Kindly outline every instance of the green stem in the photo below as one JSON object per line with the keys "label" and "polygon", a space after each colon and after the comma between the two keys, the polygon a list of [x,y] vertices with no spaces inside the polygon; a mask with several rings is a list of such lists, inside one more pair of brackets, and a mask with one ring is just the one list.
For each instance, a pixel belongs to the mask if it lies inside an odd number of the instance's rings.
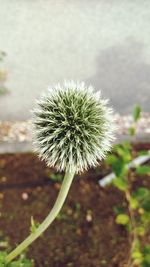
{"label": "green stem", "polygon": [[132,230],[133,238],[131,236],[131,245],[129,257],[127,264],[127,267],[133,267],[132,255],[133,250],[134,250],[137,239],[136,228],[136,223],[135,219],[134,212],[131,207],[130,204],[131,196],[130,191],[128,188],[125,193],[126,199],[128,203],[128,207],[130,218]]}
{"label": "green stem", "polygon": [[35,240],[45,231],[54,220],[57,216],[63,205],[66,198],[71,185],[73,179],[75,174],[75,171],[71,171],[73,172],[66,172],[61,188],[55,203],[52,209],[49,214],[36,230],[34,233],[32,233],[21,243],[6,257],[6,262],[8,263],[10,262],[20,254]]}

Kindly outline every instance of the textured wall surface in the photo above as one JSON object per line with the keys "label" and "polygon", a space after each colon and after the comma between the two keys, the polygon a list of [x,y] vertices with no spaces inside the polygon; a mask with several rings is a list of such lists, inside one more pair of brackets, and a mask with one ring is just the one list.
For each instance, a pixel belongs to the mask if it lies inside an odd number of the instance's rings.
{"label": "textured wall surface", "polygon": [[150,0],[92,0],[20,0],[0,0],[0,49],[8,53],[3,65],[8,71],[8,79],[7,83],[10,93],[0,98],[0,118],[10,120],[30,118],[30,108],[31,110],[36,97],[51,84],[62,81],[66,79],[83,80],[87,83],[93,84],[97,90],[101,88],[103,96],[110,98],[111,103],[118,112],[123,113],[127,113],[131,111],[134,104],[140,103],[145,111],[150,111]]}

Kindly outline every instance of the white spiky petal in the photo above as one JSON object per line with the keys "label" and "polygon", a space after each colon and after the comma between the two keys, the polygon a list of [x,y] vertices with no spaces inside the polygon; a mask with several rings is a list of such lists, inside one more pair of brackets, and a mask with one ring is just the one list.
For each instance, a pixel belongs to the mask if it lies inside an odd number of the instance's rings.
{"label": "white spiky petal", "polygon": [[36,150],[41,158],[46,161],[49,166],[56,167],[59,171],[65,170],[70,171],[75,168],[77,173],[85,170],[89,167],[97,165],[100,160],[105,157],[106,153],[110,150],[113,138],[114,126],[113,118],[111,109],[107,107],[107,100],[102,100],[100,92],[95,92],[92,86],[87,87],[84,83],[75,83],[72,81],[66,82],[62,86],[59,84],[53,87],[48,88],[48,92],[38,101],[37,108],[33,111],[34,137]]}

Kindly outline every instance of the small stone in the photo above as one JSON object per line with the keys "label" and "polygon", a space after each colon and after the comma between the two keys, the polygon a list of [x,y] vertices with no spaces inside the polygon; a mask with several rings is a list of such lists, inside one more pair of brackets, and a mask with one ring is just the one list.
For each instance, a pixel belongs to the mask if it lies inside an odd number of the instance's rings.
{"label": "small stone", "polygon": [[[30,120],[26,120],[28,121],[5,122],[1,122],[0,120],[0,141],[7,141],[11,142],[16,141],[21,142],[26,141],[30,141],[32,140],[31,127],[32,124]],[[114,116],[118,130],[118,137],[122,135],[123,134],[127,134],[128,132],[128,128],[132,126],[133,120],[132,115],[127,115],[123,116],[119,114],[115,114]],[[146,133],[146,134],[150,133],[150,117],[149,113],[146,113],[142,112],[141,117],[137,124],[137,133]]]}
{"label": "small stone", "polygon": [[108,264],[107,263],[107,262],[104,258],[102,261],[101,259],[101,264],[104,265]]}
{"label": "small stone", "polygon": [[1,176],[1,181],[4,182],[8,181],[7,180],[7,177],[3,176],[2,178]]}
{"label": "small stone", "polygon": [[4,168],[6,164],[6,160],[2,159],[0,161],[0,168]]}
{"label": "small stone", "polygon": [[26,140],[26,136],[25,135],[20,133],[19,140],[21,142],[25,141]]}
{"label": "small stone", "polygon": [[60,190],[61,186],[61,184],[59,183],[55,183],[54,185],[57,190]]}
{"label": "small stone", "polygon": [[72,215],[73,211],[72,209],[68,208],[67,213],[68,215]]}
{"label": "small stone", "polygon": [[0,192],[0,199],[3,199],[4,198],[4,194]]}
{"label": "small stone", "polygon": [[27,200],[29,198],[28,193],[24,192],[23,194],[22,192],[22,198],[23,200]]}
{"label": "small stone", "polygon": [[76,230],[76,234],[79,236],[83,235],[82,234],[82,232],[80,228],[79,228]]}
{"label": "small stone", "polygon": [[39,185],[36,190],[37,190],[39,193],[42,189]]}
{"label": "small stone", "polygon": [[90,211],[88,211],[86,216],[86,220],[87,222],[91,222],[93,218],[92,217],[92,212]]}

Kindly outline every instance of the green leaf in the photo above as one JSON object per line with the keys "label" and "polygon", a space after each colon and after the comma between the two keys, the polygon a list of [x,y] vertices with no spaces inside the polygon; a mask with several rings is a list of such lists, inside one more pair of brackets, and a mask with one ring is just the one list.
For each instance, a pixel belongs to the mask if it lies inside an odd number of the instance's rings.
{"label": "green leaf", "polygon": [[134,136],[136,131],[135,127],[130,127],[128,130],[129,135],[133,136],[133,134]]}
{"label": "green leaf", "polygon": [[7,266],[8,267],[33,267],[33,261],[23,258],[24,259],[22,259],[15,261],[14,261]]}
{"label": "green leaf", "polygon": [[146,230],[144,226],[140,226],[136,228],[136,232],[139,236],[143,236],[145,234]]}
{"label": "green leaf", "polygon": [[0,51],[0,61],[4,60],[3,59],[6,55],[6,53],[2,51]]}
{"label": "green leaf", "polygon": [[31,224],[30,229],[31,233],[35,233],[37,228],[40,226],[40,223],[36,222],[33,217],[32,215],[31,218]]}
{"label": "green leaf", "polygon": [[143,261],[141,266],[144,267],[150,267],[150,256],[148,254],[148,257],[147,255]]}
{"label": "green leaf", "polygon": [[128,224],[129,220],[129,216],[125,214],[119,214],[116,218],[116,223],[119,224],[124,225]]}
{"label": "green leaf", "polygon": [[145,210],[144,214],[141,215],[141,221],[145,226],[149,224],[148,223],[150,222],[150,212],[146,212]]}
{"label": "green leaf", "polygon": [[147,212],[150,213],[150,198],[146,199],[142,204],[142,208]]}
{"label": "green leaf", "polygon": [[148,197],[150,192],[149,191],[148,189],[144,187],[141,187],[139,188],[132,194],[133,198],[134,198],[140,201],[143,200]]}
{"label": "green leaf", "polygon": [[2,95],[6,93],[7,91],[7,89],[6,88],[1,86],[0,89],[0,95]]}
{"label": "green leaf", "polygon": [[128,186],[128,184],[126,180],[122,178],[118,177],[116,177],[113,181],[113,185],[118,188],[118,189],[122,191],[126,191],[126,190]]}
{"label": "green leaf", "polygon": [[109,154],[105,160],[106,163],[112,165],[116,163],[118,159],[117,158],[115,155],[111,154]]}
{"label": "green leaf", "polygon": [[141,107],[138,105],[136,105],[133,112],[133,118],[136,123],[139,119],[141,114]]}
{"label": "green leaf", "polygon": [[146,150],[142,150],[137,153],[139,156],[149,155],[149,152]]}
{"label": "green leaf", "polygon": [[150,246],[148,245],[146,245],[143,250],[142,252],[143,256],[143,258],[142,267],[149,267],[150,265]]}
{"label": "green leaf", "polygon": [[142,260],[142,253],[139,251],[134,251],[132,254],[132,258],[134,259],[138,259]]}
{"label": "green leaf", "polygon": [[150,245],[146,245],[143,249],[143,254],[145,255],[150,254]]}
{"label": "green leaf", "polygon": [[124,148],[125,149],[129,151],[133,150],[132,149],[132,148],[131,144],[127,141],[123,141],[122,145]]}
{"label": "green leaf", "polygon": [[120,159],[118,159],[118,161],[116,163],[112,165],[112,169],[116,176],[119,177],[125,177],[127,175],[128,171],[126,164]]}
{"label": "green leaf", "polygon": [[133,197],[131,197],[130,200],[130,205],[131,209],[136,209],[139,205],[139,203],[137,199]]}
{"label": "green leaf", "polygon": [[116,145],[115,150],[118,155],[120,158],[124,163],[129,163],[127,162],[131,161],[132,158],[130,148],[128,145],[128,143],[124,143],[120,145]]}
{"label": "green leaf", "polygon": [[6,258],[7,254],[4,252],[0,252],[0,267],[5,267],[6,265]]}
{"label": "green leaf", "polygon": [[145,174],[150,174],[150,166],[144,165],[146,166],[139,166],[136,168],[136,172],[138,175]]}
{"label": "green leaf", "polygon": [[114,207],[113,209],[116,215],[121,214],[124,212],[124,208],[122,207]]}
{"label": "green leaf", "polygon": [[5,252],[0,252],[0,267],[33,267],[33,261],[26,258],[25,255],[22,254],[18,260],[15,260],[7,264],[6,263],[6,259],[7,253]]}
{"label": "green leaf", "polygon": [[51,179],[56,182],[61,182],[63,178],[62,174],[58,173],[52,173],[50,176]]}

